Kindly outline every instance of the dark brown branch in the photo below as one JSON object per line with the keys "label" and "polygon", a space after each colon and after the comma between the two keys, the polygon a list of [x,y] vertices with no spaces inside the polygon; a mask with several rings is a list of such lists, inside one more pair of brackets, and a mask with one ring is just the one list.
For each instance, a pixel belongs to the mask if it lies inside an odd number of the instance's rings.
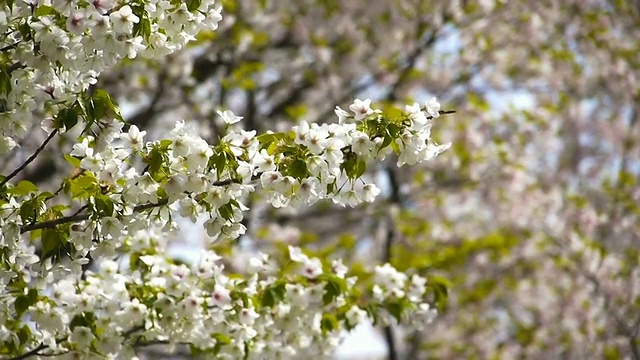
{"label": "dark brown branch", "polygon": [[[48,221],[26,225],[21,228],[21,233],[23,233],[40,229],[51,228],[63,224],[77,222],[89,219],[90,215],[88,212],[83,214],[76,214]],[[156,207],[162,206],[167,204],[167,199],[163,199],[156,203],[149,203],[141,205],[134,207],[133,212],[135,213],[139,212]]]}
{"label": "dark brown branch", "polygon": [[[437,38],[438,31],[434,30],[426,41],[409,55],[407,63],[385,97],[390,101],[394,101],[398,99],[396,93],[410,72],[414,67],[417,60],[424,52],[434,44]],[[385,169],[389,179],[391,191],[389,201],[392,205],[401,206],[402,202],[400,191],[400,186],[395,171],[390,165]],[[398,360],[398,355],[393,327],[389,325],[384,328],[384,334],[388,349],[388,360]],[[384,262],[390,263],[392,259],[392,251],[393,241],[396,235],[393,221],[390,217],[384,247]],[[419,24],[419,29],[424,24]]]}
{"label": "dark brown branch", "polygon": [[[76,211],[76,214],[59,218],[52,220],[21,226],[21,234],[39,229],[52,228],[58,225],[82,221],[90,218],[90,213],[78,214]],[[134,214],[142,211],[165,205],[168,203],[168,199],[162,199],[156,203],[149,203],[135,206],[133,209]],[[241,181],[234,179],[227,179],[211,184],[214,186],[222,186],[229,185],[233,183],[238,183]],[[259,178],[260,174],[251,177],[253,181]]]}
{"label": "dark brown branch", "polygon": [[10,74],[14,71],[20,69],[24,68],[27,66],[20,63],[21,62],[17,62],[15,63],[14,63],[10,66],[7,69],[7,73]]}
{"label": "dark brown branch", "polygon": [[37,150],[20,166],[4,179],[0,183],[0,189],[13,178],[26,168],[29,164],[35,160],[39,154],[43,151],[46,146],[53,138],[58,133],[58,129],[54,129],[49,135]]}
{"label": "dark brown branch", "polygon": [[[39,352],[48,348],[48,345],[44,344],[40,344],[40,345],[33,349],[25,353],[15,357],[8,359],[11,360],[22,360],[28,358],[32,356],[59,356],[65,353],[60,353],[48,355],[49,354],[40,354]],[[131,329],[121,335],[126,337],[130,335],[139,330],[144,330],[144,325],[140,325]],[[59,338],[61,339],[56,339],[56,343],[58,343],[68,340],[65,338]]]}
{"label": "dark brown branch", "polygon": [[37,347],[21,355],[12,358],[9,360],[21,360],[25,359],[29,357],[38,355],[38,352],[47,348],[48,346],[44,344],[42,344]]}
{"label": "dark brown branch", "polygon": [[52,228],[58,225],[86,220],[89,218],[90,214],[81,214],[79,215],[63,217],[56,219],[48,221],[26,225],[21,227],[21,234],[39,229]]}
{"label": "dark brown branch", "polygon": [[[438,30],[434,30],[427,39],[408,56],[407,62],[403,69],[390,88],[385,97],[389,101],[397,101],[397,93],[400,87],[405,81],[407,77],[413,69],[419,57],[429,48],[433,46],[437,40]],[[390,183],[391,193],[389,197],[389,202],[394,206],[402,206],[402,200],[400,192],[400,186],[394,167],[388,166],[385,169]],[[392,251],[393,241],[396,235],[395,226],[390,216],[384,247],[384,262],[390,263],[392,259]],[[392,326],[388,325],[384,329],[385,340],[388,348],[388,360],[398,360],[398,355],[394,333]],[[425,24],[420,22],[416,31],[421,32]]]}
{"label": "dark brown branch", "polygon": [[16,41],[15,43],[8,45],[2,48],[0,48],[0,52],[4,52],[15,48],[19,45],[20,41]]}
{"label": "dark brown branch", "polygon": [[145,329],[144,325],[139,325],[134,327],[122,334],[125,337],[127,337],[138,331],[144,330]]}
{"label": "dark brown branch", "polygon": [[[25,353],[15,357],[8,359],[11,360],[22,360],[28,358],[32,356],[50,356],[48,355],[40,354],[39,352],[48,348],[48,345],[42,344],[40,344],[40,345],[33,349]],[[66,338],[62,338],[58,339],[55,339],[56,343],[59,343],[66,340]],[[56,356],[63,355],[59,353],[57,354],[50,355],[52,356]]]}
{"label": "dark brown branch", "polygon": [[[390,184],[391,192],[389,199],[391,206],[397,206],[401,204],[400,191],[400,185],[393,167],[389,166],[385,168]],[[392,249],[393,241],[396,235],[393,219],[389,215],[388,226],[384,245],[383,262],[387,263],[391,263],[392,257]],[[384,328],[384,334],[388,349],[388,360],[397,360],[398,356],[394,332],[392,326],[389,325]]]}

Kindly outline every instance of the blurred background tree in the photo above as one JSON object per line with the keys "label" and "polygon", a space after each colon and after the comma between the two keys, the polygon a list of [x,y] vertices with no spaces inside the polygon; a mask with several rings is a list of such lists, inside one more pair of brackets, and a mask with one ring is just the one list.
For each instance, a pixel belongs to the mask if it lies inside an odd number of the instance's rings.
{"label": "blurred background tree", "polygon": [[[389,358],[532,358],[537,359],[640,358],[640,273],[638,268],[640,236],[640,125],[640,4],[637,0],[449,1],[403,0],[384,1],[274,0],[223,1],[225,17],[218,32],[200,34],[194,44],[160,62],[136,59],[99,78],[99,85],[118,98],[128,121],[160,137],[177,118],[192,119],[211,143],[225,134],[214,113],[219,107],[243,115],[247,129],[287,129],[298,121],[332,121],[334,104],[345,106],[355,97],[370,98],[383,105],[425,101],[435,95],[445,108],[457,110],[456,117],[438,117],[435,139],[454,142],[451,150],[426,166],[397,170],[394,159],[368,171],[380,182],[383,193],[376,203],[360,208],[336,208],[325,203],[303,212],[277,211],[261,204],[257,193],[245,221],[250,233],[239,242],[218,250],[237,255],[231,265],[241,271],[244,252],[280,248],[292,242],[326,256],[341,255],[362,266],[388,261],[400,269],[440,277],[449,284],[449,302],[430,331],[405,337],[401,329],[384,329]],[[42,186],[66,176],[67,165],[44,157],[23,176]],[[3,171],[28,157],[37,139],[27,139],[19,152],[0,162]],[[68,149],[75,139],[70,136],[56,145]]]}

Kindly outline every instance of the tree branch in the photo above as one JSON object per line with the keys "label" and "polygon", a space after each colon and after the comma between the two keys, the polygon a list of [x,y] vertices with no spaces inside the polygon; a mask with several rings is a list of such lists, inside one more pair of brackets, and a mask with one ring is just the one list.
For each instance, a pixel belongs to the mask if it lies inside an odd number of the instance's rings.
{"label": "tree branch", "polygon": [[[48,348],[48,345],[47,345],[43,343],[41,344],[35,348],[25,353],[15,357],[8,359],[11,360],[22,360],[28,358],[32,356],[50,356],[48,355],[39,354],[39,352]],[[55,343],[59,343],[66,340],[66,338],[61,338],[54,340],[57,342]],[[58,356],[63,354],[53,354],[55,355],[50,355],[53,356]]]}
{"label": "tree branch", "polygon": [[[21,227],[20,232],[21,234],[40,229],[51,228],[63,224],[77,222],[89,219],[91,214],[87,213],[79,214],[77,212],[76,214],[42,222],[25,225]],[[167,205],[168,201],[167,199],[162,199],[156,203],[149,203],[138,205],[133,208],[133,212],[136,213],[146,210],[165,205]],[[241,180],[231,179],[227,179],[211,184],[214,186],[222,186],[229,185],[233,183],[239,183]],[[259,178],[260,174],[252,176],[252,180],[255,180]]]}
{"label": "tree branch", "polygon": [[0,182],[0,189],[13,178],[17,175],[23,170],[32,162],[36,159],[39,154],[43,151],[46,146],[53,138],[58,133],[58,129],[54,129],[49,135],[37,150],[20,166],[9,175]]}
{"label": "tree branch", "polygon": [[[410,72],[414,67],[419,57],[436,42],[438,30],[433,30],[429,37],[408,56],[407,62],[400,74],[390,88],[385,97],[388,101],[394,101],[398,99],[396,93]],[[388,201],[394,206],[402,206],[402,201],[400,191],[400,186],[394,169],[387,165],[385,169],[390,183],[391,193]],[[392,258],[392,249],[393,241],[396,235],[392,218],[390,216],[384,247],[384,262],[390,263]],[[388,349],[388,360],[397,360],[398,356],[393,328],[389,325],[384,328],[384,334]],[[420,22],[417,30],[421,31],[424,24]]]}
{"label": "tree branch", "polygon": [[[48,345],[41,343],[40,345],[33,349],[25,353],[15,357],[8,359],[11,360],[22,360],[32,356],[58,356],[63,355],[59,353],[50,355],[39,354],[39,352],[48,348]],[[144,330],[144,325],[140,325],[135,327],[122,334],[125,338],[135,332],[140,330]],[[55,340],[57,344],[58,343],[62,342],[67,340],[67,338],[60,338]]]}
{"label": "tree branch", "polygon": [[27,358],[33,356],[37,355],[38,352],[47,348],[48,346],[44,344],[40,344],[39,346],[21,355],[12,358],[9,360],[22,360]]}
{"label": "tree branch", "polygon": [[0,52],[4,52],[15,48],[19,45],[21,41],[16,41],[15,43],[8,45],[4,47],[0,48]]}
{"label": "tree branch", "polygon": [[[389,180],[391,191],[389,198],[389,202],[392,207],[400,205],[401,201],[400,196],[400,185],[394,170],[389,164],[385,169]],[[392,216],[389,216],[388,225],[384,246],[383,261],[386,263],[391,263],[392,257],[392,249],[393,241],[396,235],[395,228]],[[385,340],[388,348],[388,360],[397,360],[398,356],[394,332],[392,326],[388,325],[384,329]]]}

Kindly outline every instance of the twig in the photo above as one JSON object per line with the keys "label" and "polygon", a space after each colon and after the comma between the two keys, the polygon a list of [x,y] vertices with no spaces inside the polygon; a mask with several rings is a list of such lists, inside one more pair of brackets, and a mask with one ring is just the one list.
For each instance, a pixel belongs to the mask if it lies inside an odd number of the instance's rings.
{"label": "twig", "polygon": [[[88,208],[85,204],[85,206],[72,215],[58,218],[56,219],[26,225],[22,226],[20,230],[21,234],[35,230],[55,227],[55,226],[68,223],[77,222],[89,219],[91,214],[87,213],[81,214],[79,212]],[[146,210],[165,205],[168,203],[168,199],[162,199],[156,203],[149,203],[138,205],[133,208],[133,212],[136,213]],[[241,180],[231,179],[228,179],[220,181],[213,184],[215,186],[222,186],[229,185],[233,183],[239,183]],[[252,181],[259,178],[259,174],[252,177]]]}
{"label": "twig", "polygon": [[86,220],[90,217],[90,214],[81,214],[79,215],[69,216],[43,222],[30,224],[28,225],[22,226],[20,230],[21,234],[32,231],[40,229],[51,228],[62,224],[81,221]]}
{"label": "twig", "polygon": [[20,41],[16,41],[15,43],[8,45],[2,48],[0,48],[0,52],[4,52],[15,48],[19,45]]}
{"label": "twig", "polygon": [[[57,219],[26,225],[21,228],[21,233],[23,233],[35,230],[54,227],[58,225],[75,222],[77,222],[89,219],[90,215],[89,213],[79,214],[78,210],[74,215],[62,217]],[[156,203],[149,203],[141,205],[134,207],[133,212],[135,213],[139,212],[156,207],[162,206],[167,204],[168,200],[167,199],[163,199]],[[88,207],[85,206],[79,210],[80,212]]]}
{"label": "twig", "polygon": [[[52,355],[46,354],[39,354],[39,352],[49,347],[43,343],[35,348],[25,353],[15,357],[8,359],[11,360],[22,360],[32,356],[41,356],[45,357],[52,356],[59,356],[65,353],[50,354]],[[122,335],[126,337],[137,331],[145,329],[143,324],[139,326],[135,327],[124,333]],[[67,338],[60,338],[56,340],[56,344],[67,340]]]}
{"label": "twig", "polygon": [[[62,355],[67,352],[62,353],[50,354],[52,355],[46,354],[40,354],[39,352],[48,348],[50,347],[42,342],[39,346],[25,353],[15,357],[8,359],[11,360],[22,360],[32,356],[58,356]],[[66,340],[66,338],[59,338],[54,340],[57,344]]]}
{"label": "twig", "polygon": [[43,151],[46,146],[53,138],[57,134],[58,130],[54,129],[49,135],[37,150],[20,166],[4,179],[0,183],[0,189],[9,181],[27,167],[30,163],[34,161],[39,154]]}
{"label": "twig", "polygon": [[26,67],[27,66],[19,62],[16,62],[9,66],[6,71],[9,75],[10,74],[14,71],[18,69],[21,69]]}
{"label": "twig", "polygon": [[134,327],[122,334],[125,337],[127,337],[138,331],[143,330],[145,329],[144,325],[139,325]]}
{"label": "twig", "polygon": [[37,347],[21,355],[12,358],[9,360],[22,360],[27,358],[31,356],[36,356],[39,351],[43,350],[48,347],[47,345],[43,344],[42,344]]}

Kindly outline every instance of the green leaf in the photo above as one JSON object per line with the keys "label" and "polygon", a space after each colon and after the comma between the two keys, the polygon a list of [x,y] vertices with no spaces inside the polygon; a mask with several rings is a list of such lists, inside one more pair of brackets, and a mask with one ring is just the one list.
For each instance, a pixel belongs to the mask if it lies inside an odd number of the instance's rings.
{"label": "green leaf", "polygon": [[400,125],[392,122],[387,124],[385,129],[387,133],[392,139],[396,139],[400,137],[403,131],[403,127]]}
{"label": "green leaf", "polygon": [[189,344],[190,353],[193,358],[200,358],[203,356],[205,352],[203,350],[192,344]]}
{"label": "green leaf", "polygon": [[241,88],[246,90],[250,90],[256,88],[256,83],[253,78],[254,74],[255,74],[263,70],[265,66],[263,63],[254,61],[241,62],[237,67],[235,67],[231,74],[231,78],[223,82],[223,86],[228,88],[232,86]]}
{"label": "green leaf", "polygon": [[37,302],[38,298],[38,290],[34,288],[33,288],[29,290],[27,296],[31,304],[35,304]]}
{"label": "green leaf", "polygon": [[132,271],[134,271],[138,270],[140,266],[146,265],[140,259],[141,253],[137,252],[133,252],[129,257],[129,265]]}
{"label": "green leaf", "polygon": [[210,336],[215,339],[217,343],[219,343],[223,345],[227,345],[231,343],[231,338],[228,336],[224,334],[220,333],[215,333]]}
{"label": "green leaf", "polygon": [[12,278],[7,286],[7,288],[8,288],[16,292],[17,293],[23,293],[28,284],[27,284],[22,276]]}
{"label": "green leaf", "polygon": [[64,230],[59,228],[53,229],[47,229],[42,230],[42,255],[41,259],[43,260],[60,254],[62,251],[69,252],[68,245],[68,234],[65,234]]}
{"label": "green leaf", "polygon": [[103,89],[96,89],[91,95],[90,97],[86,96],[84,98],[83,103],[78,102],[79,112],[85,114],[87,124],[84,131],[90,128],[91,125],[104,118],[115,119],[123,122],[123,118],[118,107],[116,102],[112,100],[107,91]]}
{"label": "green leaf", "polygon": [[89,328],[93,331],[95,330],[95,323],[96,319],[95,315],[91,312],[85,312],[76,315],[72,320],[69,327],[72,332],[77,326],[81,326]]}
{"label": "green leaf", "polygon": [[427,284],[427,288],[430,289],[433,294],[434,302],[438,309],[438,310],[442,312],[446,309],[448,301],[448,289],[451,285],[449,281],[439,276],[432,276],[428,278]]}
{"label": "green leaf", "polygon": [[19,213],[23,223],[32,223],[41,215],[45,208],[45,204],[44,204],[43,200],[37,197],[34,197],[27,201],[26,201],[21,205]]}
{"label": "green leaf", "polygon": [[148,41],[151,34],[151,23],[148,17],[144,11],[144,15],[140,16],[140,19],[138,23],[134,25],[133,30],[134,36],[140,36],[146,41]]}
{"label": "green leaf", "polygon": [[72,195],[72,199],[79,198],[86,198],[100,194],[101,190],[97,179],[89,172],[84,172],[83,174],[75,178],[68,181],[69,186],[69,190]]}
{"label": "green leaf", "polygon": [[148,165],[148,171],[151,176],[155,181],[160,182],[166,177],[168,166],[168,152],[167,154],[168,149],[164,147],[162,143],[158,144],[154,144],[151,150],[147,156],[143,160],[144,163]]}
{"label": "green leaf", "polygon": [[391,146],[395,154],[398,155],[400,154],[400,149],[398,144],[394,141],[392,141],[391,144]]}
{"label": "green leaf", "polygon": [[100,217],[105,217],[110,216],[113,214],[114,210],[114,204],[112,200],[106,196],[95,197],[95,206],[96,214]]}
{"label": "green leaf", "polygon": [[385,305],[386,308],[393,317],[399,322],[403,321],[402,320],[402,315],[405,311],[405,307],[403,303],[401,302],[395,302],[391,303]]}
{"label": "green leaf", "polygon": [[12,188],[7,191],[7,193],[18,195],[26,195],[32,193],[39,191],[38,190],[37,186],[31,182],[26,180],[22,180]]}
{"label": "green leaf", "polygon": [[193,13],[194,12],[201,6],[202,0],[187,0],[187,9],[191,12]]}
{"label": "green leaf", "polygon": [[68,163],[72,165],[75,168],[79,168],[81,161],[81,159],[77,158],[67,154],[65,154],[64,157]]}
{"label": "green leaf", "polygon": [[142,36],[145,41],[148,41],[151,34],[151,23],[148,17],[146,16],[142,18],[141,25],[142,28],[141,33]]}
{"label": "green leaf", "polygon": [[12,83],[11,76],[5,68],[0,68],[0,95],[6,95],[10,93],[12,89]]}
{"label": "green leaf", "polygon": [[336,187],[336,183],[334,180],[334,182],[327,185],[327,193],[333,193],[335,191]]}
{"label": "green leaf", "polygon": [[265,289],[262,295],[261,301],[261,305],[264,307],[273,307],[276,301],[276,298],[273,293],[270,289]]}
{"label": "green leaf", "polygon": [[74,109],[67,108],[63,108],[57,114],[54,122],[54,126],[59,129],[64,129],[65,132],[68,131],[75,126],[78,122],[78,115]]}
{"label": "green leaf", "polygon": [[30,306],[35,304],[38,300],[38,293],[37,289],[30,289],[26,295],[21,295],[16,298],[14,305],[18,317],[19,319],[22,315]]}
{"label": "green leaf", "polygon": [[35,14],[34,12],[34,17],[38,17],[51,15],[55,15],[58,13],[57,12],[53,7],[44,5],[39,5],[36,9]]}
{"label": "green leaf", "polygon": [[378,151],[378,153],[383,149],[390,145],[393,140],[391,136],[387,134],[387,135],[384,136],[384,139]]}
{"label": "green leaf", "polygon": [[33,39],[31,32],[32,29],[31,28],[28,23],[28,22],[25,21],[23,24],[19,25],[18,29],[19,29],[20,33],[24,39]]}
{"label": "green leaf", "polygon": [[217,341],[212,351],[207,351],[207,354],[210,354],[214,356],[218,354],[223,346],[231,343],[231,340],[227,335],[219,333],[214,333],[210,336]]}
{"label": "green leaf", "polygon": [[289,175],[299,180],[303,179],[307,177],[309,173],[307,167],[307,165],[305,161],[299,159],[295,159],[290,165],[288,169]]}
{"label": "green leaf", "polygon": [[14,305],[15,310],[18,318],[20,318],[28,308],[31,305],[27,296],[25,295],[21,295],[16,298]]}
{"label": "green leaf", "polygon": [[226,157],[224,152],[220,151],[216,152],[214,155],[210,157],[208,167],[210,169],[216,169],[218,179],[221,178],[221,177],[226,165]]}
{"label": "green leaf", "polygon": [[392,119],[399,119],[407,117],[407,114],[400,109],[396,108],[397,107],[393,107],[388,110],[387,110],[386,114],[385,114],[387,118]]}
{"label": "green leaf", "polygon": [[19,340],[21,345],[22,345],[26,344],[29,340],[32,334],[31,330],[28,325],[23,325],[17,333],[18,339]]}
{"label": "green leaf", "polygon": [[234,300],[242,300],[243,306],[246,307],[250,306],[249,296],[248,296],[246,292],[242,291],[235,290],[231,291],[231,298]]}
{"label": "green leaf", "polygon": [[0,354],[14,354],[18,353],[18,347],[16,343],[12,340],[8,340],[3,343],[0,343]]}
{"label": "green leaf", "polygon": [[111,110],[115,112],[116,106],[107,91],[103,89],[97,89],[92,97],[95,110],[95,119],[98,120],[102,119],[107,113],[108,110]]}
{"label": "green leaf", "polygon": [[225,220],[229,220],[233,219],[233,207],[230,202],[226,204],[222,205],[218,210],[218,212]]}
{"label": "green leaf", "polygon": [[287,134],[283,133],[264,133],[257,136],[256,138],[260,144],[259,150],[266,149],[269,154],[272,155],[275,153],[275,149],[277,149],[278,143],[288,138]]}
{"label": "green leaf", "polygon": [[362,176],[366,170],[366,162],[359,159],[355,153],[348,153],[345,160],[341,166],[341,167],[346,173],[348,177],[352,179],[356,179]]}
{"label": "green leaf", "polygon": [[261,306],[266,307],[273,307],[276,303],[280,301],[284,298],[285,290],[285,286],[284,282],[280,281],[276,281],[276,282],[265,288],[261,300]]}
{"label": "green leaf", "polygon": [[164,139],[160,141],[160,149],[165,150],[171,149],[170,148],[173,143],[173,141],[168,139]]}
{"label": "green leaf", "polygon": [[331,332],[339,328],[339,324],[337,319],[334,314],[325,313],[322,317],[321,323],[321,327],[323,334],[325,334],[329,332]]}
{"label": "green leaf", "polygon": [[346,281],[336,275],[324,274],[318,277],[319,280],[323,280],[327,282],[324,288],[325,292],[323,295],[323,300],[325,306],[333,302],[338,296],[347,292],[348,288]]}
{"label": "green leaf", "polygon": [[352,234],[341,234],[338,240],[338,246],[344,249],[348,250],[353,249],[357,245],[358,241],[356,236]]}
{"label": "green leaf", "polygon": [[359,178],[365,173],[366,169],[366,162],[362,160],[358,160],[356,167],[356,174],[355,178]]}

